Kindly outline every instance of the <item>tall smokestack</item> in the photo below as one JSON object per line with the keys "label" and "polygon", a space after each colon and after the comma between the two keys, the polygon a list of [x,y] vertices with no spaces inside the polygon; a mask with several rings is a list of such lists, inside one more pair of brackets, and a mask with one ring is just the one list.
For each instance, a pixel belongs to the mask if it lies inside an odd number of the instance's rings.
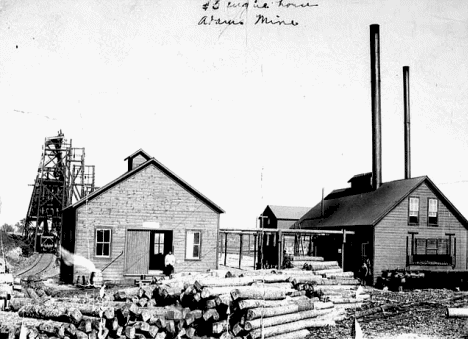
{"label": "tall smokestack", "polygon": [[405,151],[404,155],[405,161],[405,179],[411,179],[411,161],[410,154],[411,156],[410,141],[410,91],[409,84],[410,86],[409,79],[409,66],[403,66],[403,79],[404,101],[404,143]]}
{"label": "tall smokestack", "polygon": [[382,158],[381,135],[381,92],[380,85],[381,81],[380,76],[380,52],[379,29],[379,24],[374,24],[370,26],[370,45],[371,49],[370,53],[371,61],[371,82],[372,116],[372,144],[373,148],[372,161],[372,188],[375,190],[381,186],[382,180]]}

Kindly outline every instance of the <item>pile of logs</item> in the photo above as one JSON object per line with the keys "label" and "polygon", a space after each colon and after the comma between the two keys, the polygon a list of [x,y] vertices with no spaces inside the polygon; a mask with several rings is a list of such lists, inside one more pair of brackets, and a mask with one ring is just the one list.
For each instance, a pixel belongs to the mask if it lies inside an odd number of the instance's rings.
{"label": "pile of logs", "polygon": [[[313,328],[331,326],[346,317],[346,309],[358,307],[366,296],[356,296],[357,281],[352,279],[351,274],[321,265],[314,267],[315,271],[285,270],[268,270],[246,271],[238,278],[219,270],[204,274],[179,276],[144,287],[133,287],[120,290],[104,297],[43,299],[15,298],[10,302],[11,312],[10,331],[18,336],[22,330],[32,339],[48,337],[90,339],[118,338],[197,339],[201,338],[218,339],[257,339],[261,337],[273,339],[300,339],[309,336]],[[5,312],[0,312],[0,319]]]}

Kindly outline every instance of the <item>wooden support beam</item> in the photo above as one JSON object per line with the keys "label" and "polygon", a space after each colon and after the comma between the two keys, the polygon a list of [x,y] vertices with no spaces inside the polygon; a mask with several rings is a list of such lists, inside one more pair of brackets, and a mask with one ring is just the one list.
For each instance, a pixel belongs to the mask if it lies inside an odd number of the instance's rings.
{"label": "wooden support beam", "polygon": [[277,250],[278,264],[277,268],[280,269],[281,269],[282,266],[283,256],[282,250],[283,246],[282,247],[283,237],[282,232],[280,229],[278,232],[277,241],[276,246],[277,244]]}
{"label": "wooden support beam", "polygon": [[225,241],[224,256],[224,266],[228,265],[227,264],[227,248],[228,240],[227,242],[228,237],[228,233],[225,233]]}
{"label": "wooden support beam", "polygon": [[345,254],[346,235],[346,229],[344,229],[342,230],[343,234],[342,245],[342,251],[341,249],[342,258],[341,267],[344,271]]}
{"label": "wooden support beam", "polygon": [[240,234],[240,240],[239,257],[239,270],[241,267],[242,258],[243,246],[243,234]]}
{"label": "wooden support beam", "polygon": [[254,234],[254,245],[253,262],[253,268],[255,271],[256,267],[257,247],[257,234]]}

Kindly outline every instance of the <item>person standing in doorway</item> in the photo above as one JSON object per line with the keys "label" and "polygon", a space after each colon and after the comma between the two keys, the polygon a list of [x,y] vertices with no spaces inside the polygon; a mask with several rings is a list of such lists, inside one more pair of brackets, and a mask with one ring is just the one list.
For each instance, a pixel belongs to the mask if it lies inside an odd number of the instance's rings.
{"label": "person standing in doorway", "polygon": [[170,250],[169,252],[165,257],[165,270],[164,274],[169,277],[174,273],[175,257]]}
{"label": "person standing in doorway", "polygon": [[359,270],[359,276],[360,282],[362,286],[366,286],[367,280],[367,279],[369,272],[368,262],[367,260],[363,260],[362,264]]}

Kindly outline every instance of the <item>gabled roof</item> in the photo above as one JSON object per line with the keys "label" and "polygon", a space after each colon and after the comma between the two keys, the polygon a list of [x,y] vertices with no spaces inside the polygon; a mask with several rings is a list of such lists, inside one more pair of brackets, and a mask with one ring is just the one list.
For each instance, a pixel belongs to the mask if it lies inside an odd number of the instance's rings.
{"label": "gabled roof", "polygon": [[151,159],[151,156],[142,149],[141,148],[135,152],[124,159],[125,162],[127,159],[136,157],[137,155],[141,155],[147,160]]}
{"label": "gabled roof", "polygon": [[[324,214],[322,218],[321,213],[322,207],[320,202],[303,216],[300,219],[296,226],[301,228],[361,226],[374,226],[379,222],[402,201],[424,182],[464,226],[468,228],[468,222],[463,216],[443,194],[427,176],[413,178],[393,181],[384,183],[376,190],[363,193],[353,194],[352,190],[337,190],[340,194],[334,191],[324,199]],[[349,195],[343,195],[348,191]]]}
{"label": "gabled roof", "polygon": [[[125,173],[119,177],[85,197],[73,204],[64,209],[76,208],[93,199],[97,197],[116,185],[122,182],[147,167],[152,165],[156,167],[164,173],[170,177],[184,188],[206,204],[211,208],[218,213],[224,213],[224,210],[210,200],[179,177],[158,161],[154,158],[148,158],[150,159],[132,170]],[[141,149],[129,156],[128,158],[140,153],[145,154],[147,157],[148,155]]]}
{"label": "gabled roof", "polygon": [[285,206],[271,205],[267,205],[265,211],[269,208],[275,216],[277,219],[294,220],[298,220],[306,213],[310,210],[310,207]]}

